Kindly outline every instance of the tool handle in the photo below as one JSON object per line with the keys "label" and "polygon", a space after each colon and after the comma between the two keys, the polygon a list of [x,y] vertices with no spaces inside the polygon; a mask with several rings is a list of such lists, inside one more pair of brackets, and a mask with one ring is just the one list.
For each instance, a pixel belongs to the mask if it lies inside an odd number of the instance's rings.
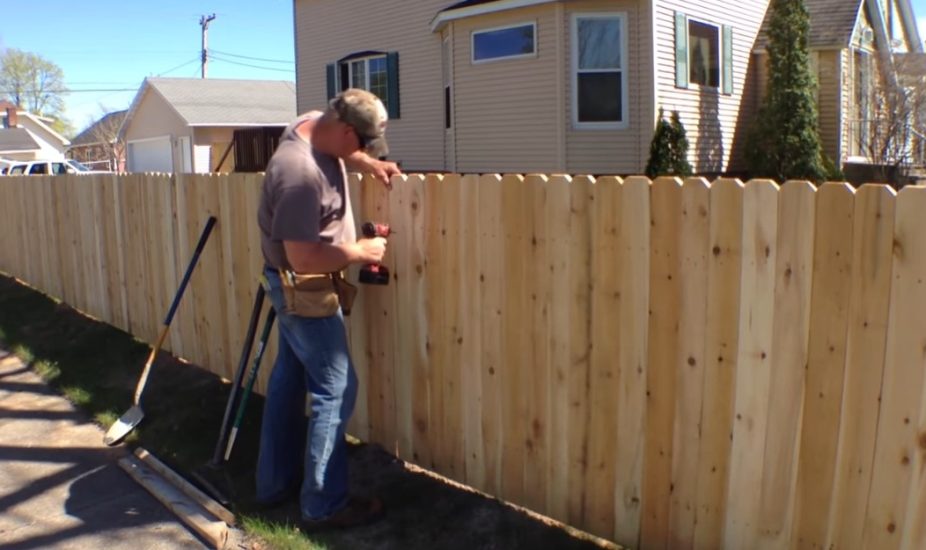
{"label": "tool handle", "polygon": [[145,364],[142,374],[137,384],[134,396],[134,404],[139,406],[141,396],[145,386],[152,366],[155,358],[163,343],[167,335],[169,326],[165,325],[163,328],[155,345],[152,349]]}
{"label": "tool handle", "polygon": [[180,300],[191,277],[193,271],[203,250],[216,222],[216,217],[210,215],[202,232],[193,255],[187,267],[186,271],[174,298],[164,322],[165,327],[170,325],[173,318],[179,305]]}
{"label": "tool handle", "polygon": [[256,291],[254,303],[248,325],[246,334],[234,380],[227,402],[223,417],[218,439],[212,458],[212,464],[217,465],[222,459],[222,453],[228,443],[229,429],[241,384],[251,352],[266,292],[263,285],[259,284]]}
{"label": "tool handle", "polygon": [[268,311],[260,338],[255,353],[251,369],[248,374],[248,376],[237,412],[231,435],[227,444],[224,457],[224,461],[228,461],[239,429],[243,421],[249,397],[252,391],[266,346],[275,318],[275,310],[271,307]]}

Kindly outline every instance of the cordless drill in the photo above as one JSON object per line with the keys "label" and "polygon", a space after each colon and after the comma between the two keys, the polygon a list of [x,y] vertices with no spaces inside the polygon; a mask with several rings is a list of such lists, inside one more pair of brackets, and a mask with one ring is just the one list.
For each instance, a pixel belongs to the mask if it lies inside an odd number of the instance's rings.
{"label": "cordless drill", "polygon": [[[365,284],[388,285],[390,277],[389,269],[380,264],[371,264],[363,265],[359,273],[359,282]],[[370,222],[366,222],[361,226],[361,230],[364,237],[370,239],[378,237],[384,238],[388,238],[392,233],[389,225]]]}

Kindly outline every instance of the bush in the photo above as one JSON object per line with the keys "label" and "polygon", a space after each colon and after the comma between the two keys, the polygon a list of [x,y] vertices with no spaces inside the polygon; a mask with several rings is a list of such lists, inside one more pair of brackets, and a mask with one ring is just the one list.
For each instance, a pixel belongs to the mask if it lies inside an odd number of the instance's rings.
{"label": "bush", "polygon": [[664,111],[661,107],[650,149],[650,156],[645,172],[648,177],[653,178],[661,176],[675,176],[686,177],[692,175],[692,168],[687,158],[689,145],[687,140],[686,133],[677,111],[673,111],[671,115],[671,121],[667,121],[664,116]]}

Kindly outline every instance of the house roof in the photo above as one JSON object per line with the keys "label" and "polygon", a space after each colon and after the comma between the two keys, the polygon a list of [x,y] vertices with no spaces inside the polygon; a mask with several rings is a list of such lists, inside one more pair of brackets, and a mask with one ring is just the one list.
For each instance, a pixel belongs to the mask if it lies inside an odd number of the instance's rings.
{"label": "house roof", "polygon": [[2,128],[0,131],[0,152],[17,152],[37,150],[41,148],[29,131],[24,128]]}
{"label": "house roof", "polygon": [[465,0],[449,6],[441,11],[448,11],[460,8],[484,4],[493,3],[499,0]]}
{"label": "house roof", "polygon": [[111,128],[118,132],[128,112],[127,110],[108,113],[85,129],[71,141],[71,146],[82,146],[94,144],[100,142],[100,135],[97,128]]}
{"label": "house roof", "polygon": [[[865,0],[803,0],[810,16],[810,23],[809,48],[848,47],[860,13],[861,7]],[[764,49],[767,45],[771,14],[770,7],[766,12],[764,21],[756,41],[756,49]]]}
{"label": "house roof", "polygon": [[549,3],[556,0],[464,0],[451,5],[439,11],[431,22],[431,28],[432,32],[442,29],[445,24],[454,20],[489,13]]}
{"label": "house roof", "polygon": [[294,82],[285,81],[217,79],[156,78],[146,78],[135,101],[143,96],[145,89],[150,87],[164,98],[190,126],[285,126],[296,117],[296,94]]}

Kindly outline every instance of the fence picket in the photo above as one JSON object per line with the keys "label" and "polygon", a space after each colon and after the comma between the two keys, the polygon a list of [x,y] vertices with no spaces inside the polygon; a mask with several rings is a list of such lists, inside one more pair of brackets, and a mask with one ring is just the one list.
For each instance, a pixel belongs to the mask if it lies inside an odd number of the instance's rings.
{"label": "fence picket", "polygon": [[677,398],[673,428],[674,433],[669,507],[668,548],[693,549],[696,505],[696,487],[705,362],[705,328],[707,317],[707,269],[710,246],[710,190],[708,182],[702,178],[689,178],[682,187],[682,206],[680,234],[680,287],[678,351],[679,355],[676,360]]}
{"label": "fence picket", "polygon": [[695,548],[722,548],[723,528],[725,518],[730,442],[734,396],[734,375],[738,351],[743,215],[743,185],[737,180],[721,179],[713,183],[710,194],[710,235],[711,253],[708,264],[706,343],[705,348],[706,356],[701,423],[702,428],[697,471]]}
{"label": "fence picket", "polygon": [[923,518],[914,514],[923,512],[922,503],[923,472],[926,467],[926,416],[923,412],[925,375],[923,365],[926,342],[926,251],[919,239],[926,228],[926,218],[923,214],[926,203],[926,188],[906,188],[898,194],[895,218],[893,253],[893,279],[887,335],[887,349],[881,395],[873,473],[863,536],[863,547],[889,550],[902,547],[915,548],[914,539],[923,540]]}
{"label": "fence picket", "polygon": [[779,548],[789,545],[797,470],[795,466],[798,447],[809,329],[811,288],[813,269],[813,236],[815,227],[815,189],[808,182],[788,182],[780,190],[774,298],[774,313],[767,421],[761,490],[759,494],[758,547]]}
{"label": "fence picket", "polygon": [[727,548],[752,548],[757,545],[760,500],[756,497],[761,491],[767,424],[771,357],[779,350],[773,348],[773,334],[778,222],[778,186],[771,181],[753,180],[746,184],[743,195],[742,274],[740,286],[740,320],[738,354],[734,376],[735,393],[725,538]]}
{"label": "fence picket", "polygon": [[833,479],[845,363],[846,321],[848,313],[853,239],[854,193],[849,186],[842,184],[825,184],[817,193],[816,227],[808,357],[799,458],[793,539],[797,545],[822,547],[825,541]]}

